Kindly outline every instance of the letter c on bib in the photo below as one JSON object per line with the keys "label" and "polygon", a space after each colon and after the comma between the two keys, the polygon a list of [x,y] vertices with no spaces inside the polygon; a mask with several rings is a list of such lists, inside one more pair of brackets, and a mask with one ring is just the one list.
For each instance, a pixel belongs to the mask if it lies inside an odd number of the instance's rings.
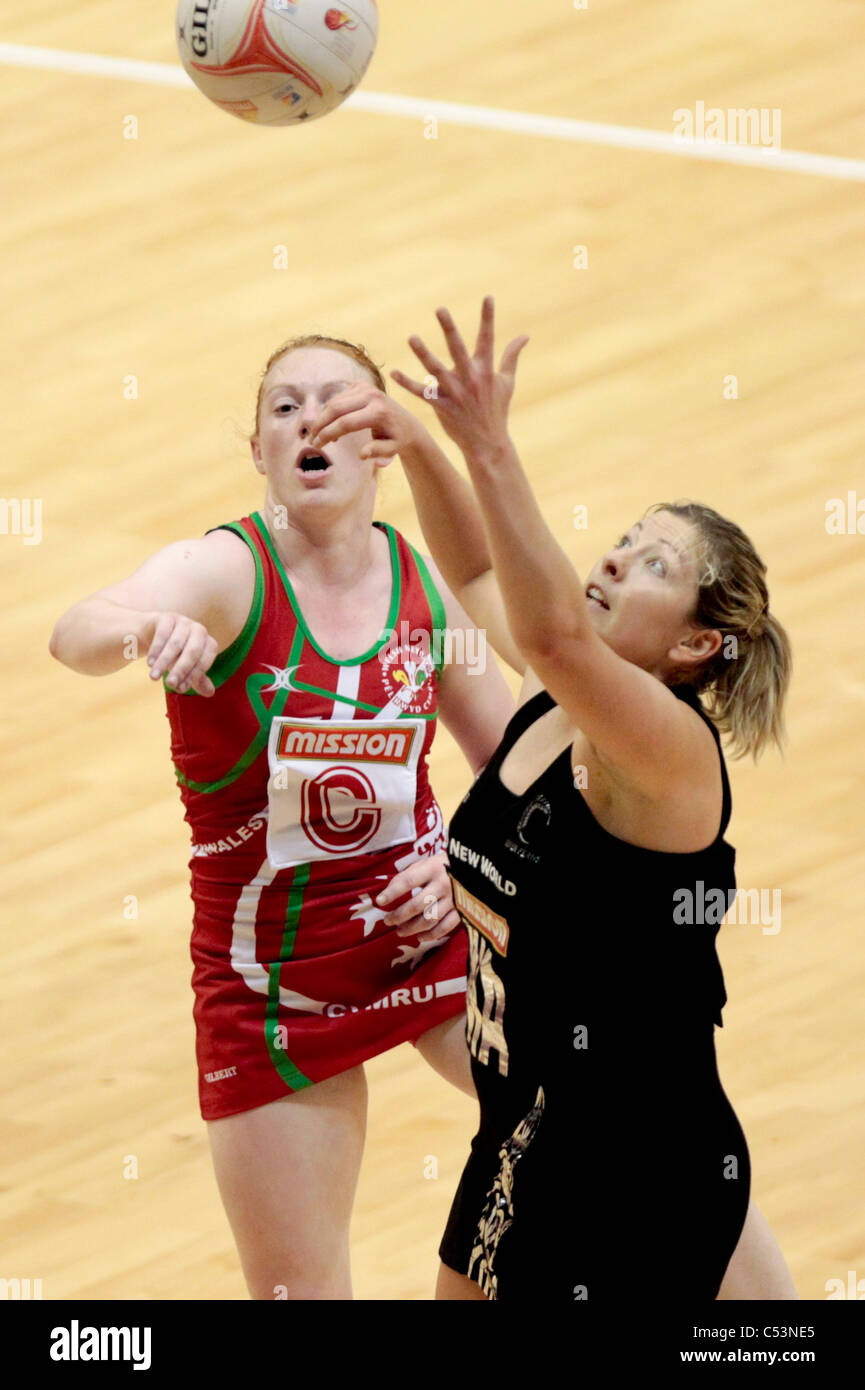
{"label": "letter c on bib", "polygon": [[301,787],[301,824],[307,837],[321,849],[343,855],[360,850],[375,834],[381,822],[381,811],[376,802],[374,788],[368,777],[356,767],[328,767],[314,778],[304,780]]}

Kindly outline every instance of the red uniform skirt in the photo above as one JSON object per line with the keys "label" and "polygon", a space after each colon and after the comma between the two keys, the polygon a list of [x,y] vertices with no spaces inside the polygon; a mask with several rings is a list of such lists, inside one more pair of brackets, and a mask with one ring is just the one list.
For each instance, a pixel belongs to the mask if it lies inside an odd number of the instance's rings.
{"label": "red uniform skirt", "polygon": [[[192,859],[194,923],[191,945],[200,1107],[204,1119],[211,1120],[263,1105],[344,1071],[405,1041],[416,1042],[422,1033],[465,1011],[467,943],[461,924],[443,941],[430,946],[415,935],[403,936],[380,919],[407,900],[405,896],[379,909],[373,900],[405,864],[406,845],[373,854],[274,871],[267,862],[263,829],[243,846],[243,874],[236,854]],[[420,932],[433,928],[434,920],[420,920]]]}

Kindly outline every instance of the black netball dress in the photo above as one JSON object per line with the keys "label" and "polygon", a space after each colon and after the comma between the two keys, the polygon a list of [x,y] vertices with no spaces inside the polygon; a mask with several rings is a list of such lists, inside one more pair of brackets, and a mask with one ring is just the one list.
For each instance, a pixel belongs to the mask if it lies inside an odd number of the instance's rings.
{"label": "black netball dress", "polygon": [[722,760],[723,808],[718,836],[707,849],[680,855],[633,846],[602,829],[586,805],[567,748],[522,795],[510,793],[501,782],[499,766],[523,732],[555,704],[542,690],[515,713],[496,752],[456,811],[449,828],[449,860],[456,904],[469,933],[467,1036],[482,1116],[438,1252],[447,1266],[473,1279],[490,1299],[603,1300],[714,1298],[742,1230],[749,1202],[750,1162],[744,1135],[719,1079],[713,1035],[727,996],[714,942],[721,919],[735,894],[734,850],[723,838],[731,812],[730,790],[718,735],[691,687],[674,689],[710,725]]}

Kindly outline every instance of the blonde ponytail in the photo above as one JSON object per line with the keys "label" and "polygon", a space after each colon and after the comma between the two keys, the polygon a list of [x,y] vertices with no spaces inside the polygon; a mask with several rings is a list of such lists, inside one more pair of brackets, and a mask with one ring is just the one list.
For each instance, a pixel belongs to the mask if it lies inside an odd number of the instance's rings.
{"label": "blonde ponytail", "polygon": [[784,739],[783,709],[791,674],[792,660],[791,646],[785,629],[769,609],[769,596],[765,581],[766,567],[748,537],[738,526],[707,506],[689,500],[670,504],[655,504],[650,512],[665,511],[690,521],[699,535],[701,548],[697,603],[692,619],[698,626],[721,631],[722,647],[698,673],[693,685],[702,694],[704,707],[719,729],[729,737],[731,754],[737,758],[749,753],[756,759],[771,741],[783,749]]}

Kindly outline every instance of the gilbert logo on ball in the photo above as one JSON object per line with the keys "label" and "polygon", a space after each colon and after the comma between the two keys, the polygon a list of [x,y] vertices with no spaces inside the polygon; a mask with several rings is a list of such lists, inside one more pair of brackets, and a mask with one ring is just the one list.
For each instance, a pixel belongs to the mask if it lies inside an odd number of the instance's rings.
{"label": "gilbert logo on ball", "polygon": [[338,8],[321,0],[179,0],[176,19],[178,51],[187,74],[208,99],[224,110],[250,122],[266,125],[291,125],[324,116],[341,104],[361,81],[375,51],[378,32],[376,0],[345,0]]}

